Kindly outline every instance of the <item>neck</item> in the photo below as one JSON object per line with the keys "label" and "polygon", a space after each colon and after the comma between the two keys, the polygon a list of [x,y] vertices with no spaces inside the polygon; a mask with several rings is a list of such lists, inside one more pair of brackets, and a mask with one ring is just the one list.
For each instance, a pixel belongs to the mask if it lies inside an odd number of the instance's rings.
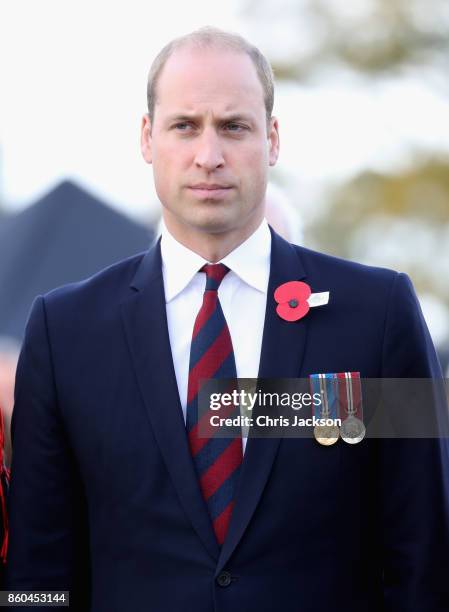
{"label": "neck", "polygon": [[260,225],[263,219],[263,213],[262,216],[244,228],[236,228],[235,230],[219,233],[209,233],[205,230],[198,230],[197,228],[185,227],[179,227],[177,223],[173,223],[169,216],[164,215],[164,222],[168,231],[176,240],[187,248],[199,255],[208,262],[213,263],[220,261],[227,255],[244,242],[255,232]]}

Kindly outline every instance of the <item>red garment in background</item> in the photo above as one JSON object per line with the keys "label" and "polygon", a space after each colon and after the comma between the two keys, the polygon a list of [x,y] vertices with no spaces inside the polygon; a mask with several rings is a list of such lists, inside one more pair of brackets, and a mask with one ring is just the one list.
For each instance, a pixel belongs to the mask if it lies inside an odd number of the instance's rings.
{"label": "red garment in background", "polygon": [[4,442],[5,438],[4,433],[4,422],[3,413],[0,406],[0,510],[1,514],[0,521],[1,532],[0,537],[0,559],[3,566],[6,562],[6,560],[8,541],[8,521],[6,500],[10,479],[10,470],[4,465]]}

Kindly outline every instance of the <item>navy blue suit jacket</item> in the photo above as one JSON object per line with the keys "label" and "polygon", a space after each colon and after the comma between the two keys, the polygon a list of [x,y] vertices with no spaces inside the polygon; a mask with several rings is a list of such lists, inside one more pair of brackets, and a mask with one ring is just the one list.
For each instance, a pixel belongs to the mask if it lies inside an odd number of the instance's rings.
{"label": "navy blue suit jacket", "polygon": [[[113,266],[82,283],[67,286],[35,299],[18,367],[13,425],[13,451],[7,584],[8,589],[70,589],[73,609],[97,612],[290,612],[353,611],[432,612],[449,610],[447,459],[436,440],[366,440],[356,445],[321,446],[313,439],[248,439],[233,516],[224,546],[219,550],[197,482],[185,432],[168,336],[159,244],[146,252]],[[317,372],[360,371],[362,377],[441,377],[434,349],[408,276],[355,264],[289,244],[273,232],[271,266],[259,377],[304,377]],[[315,292],[330,291],[329,305],[312,310],[298,322],[288,323],[276,315],[273,292],[282,282],[304,279]]]}

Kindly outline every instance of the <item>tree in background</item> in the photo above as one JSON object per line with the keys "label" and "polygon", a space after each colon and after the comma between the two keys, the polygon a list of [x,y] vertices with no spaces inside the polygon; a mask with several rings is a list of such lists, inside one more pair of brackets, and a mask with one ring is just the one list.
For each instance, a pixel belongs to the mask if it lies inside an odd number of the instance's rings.
{"label": "tree in background", "polygon": [[[441,0],[281,0],[275,4],[268,0],[247,3],[246,14],[263,48],[268,50],[278,82],[287,81],[310,85],[324,83],[331,76],[334,81],[341,76],[342,81],[363,83],[366,88],[387,81],[412,78],[426,89],[449,98],[449,1]],[[403,158],[397,160],[388,173],[382,173],[367,167],[348,180],[325,190],[323,200],[315,208],[320,211],[304,228],[306,242],[311,246],[333,254],[373,264],[399,269],[410,274],[420,294],[431,298],[440,313],[446,313],[445,333],[439,334],[440,349],[449,346],[449,160],[446,151],[424,149],[419,151],[408,150],[406,164]],[[414,104],[414,99],[404,98],[404,107]]]}

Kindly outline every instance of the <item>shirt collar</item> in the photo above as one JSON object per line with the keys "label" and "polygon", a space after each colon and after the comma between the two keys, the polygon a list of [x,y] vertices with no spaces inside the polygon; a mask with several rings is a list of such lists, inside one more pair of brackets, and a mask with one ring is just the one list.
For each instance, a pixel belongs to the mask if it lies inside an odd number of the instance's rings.
{"label": "shirt collar", "polygon": [[[244,282],[262,292],[267,291],[270,268],[271,244],[271,234],[265,218],[256,231],[244,242],[223,258],[220,262],[224,264]],[[161,233],[161,253],[164,279],[166,302],[170,301],[184,289],[203,265],[209,263],[199,255],[178,242],[168,231],[164,224],[162,224]]]}

